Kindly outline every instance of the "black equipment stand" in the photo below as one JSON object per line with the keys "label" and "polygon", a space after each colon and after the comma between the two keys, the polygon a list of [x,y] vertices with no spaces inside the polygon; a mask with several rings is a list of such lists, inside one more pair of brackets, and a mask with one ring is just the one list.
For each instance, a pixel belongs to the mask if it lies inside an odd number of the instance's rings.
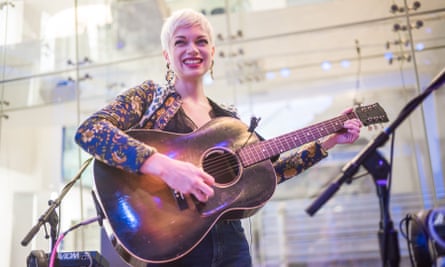
{"label": "black equipment stand", "polygon": [[390,195],[388,182],[391,169],[390,165],[382,155],[376,150],[374,153],[370,154],[368,158],[364,161],[363,165],[368,172],[372,175],[376,188],[376,192],[379,199],[380,213],[379,229],[377,235],[378,235],[379,245],[382,262],[382,266],[389,266],[394,267],[399,266],[400,262],[400,252],[398,238],[398,233],[394,227],[394,224],[391,218],[390,212],[389,201]]}
{"label": "black equipment stand", "polygon": [[442,70],[422,93],[410,101],[402,110],[396,119],[383,131],[373,140],[355,157],[342,168],[342,173],[335,178],[331,183],[310,205],[305,211],[312,217],[337,191],[343,183],[351,183],[354,175],[362,164],[373,176],[376,184],[378,197],[380,201],[381,217],[380,228],[378,233],[381,257],[382,257],[382,266],[386,266],[395,267],[399,265],[400,255],[397,233],[394,229],[389,210],[389,191],[387,185],[390,166],[382,156],[378,153],[377,148],[385,144],[389,137],[395,130],[423,101],[428,96],[435,90],[441,87],[445,81],[445,69]]}
{"label": "black equipment stand", "polygon": [[[89,165],[93,158],[91,157],[84,162],[81,167],[77,174],[72,179],[63,189],[57,199],[48,201],[49,207],[40,217],[37,223],[31,229],[21,242],[21,246],[27,246],[37,233],[43,225],[45,228],[45,232],[47,233],[46,227],[46,223],[50,224],[51,246],[51,252],[54,247],[55,243],[57,240],[57,227],[59,219],[57,214],[56,209],[60,204],[63,198],[79,179],[86,168]],[[48,238],[48,234],[46,237]]]}

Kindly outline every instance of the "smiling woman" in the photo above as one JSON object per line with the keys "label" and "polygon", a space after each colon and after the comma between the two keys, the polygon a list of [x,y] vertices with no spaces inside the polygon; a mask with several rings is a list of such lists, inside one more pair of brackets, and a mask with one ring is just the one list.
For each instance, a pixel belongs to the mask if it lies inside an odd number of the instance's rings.
{"label": "smiling woman", "polygon": [[[21,266],[32,248],[48,249],[48,242],[42,229],[29,248],[17,245],[48,204],[51,193],[59,191],[78,169],[85,158],[71,136],[63,136],[63,129],[76,129],[91,116],[98,119],[81,135],[92,151],[103,153],[105,165],[114,164],[122,169],[125,194],[115,194],[120,200],[113,203],[117,216],[109,216],[115,221],[122,215],[127,219],[115,222],[122,233],[144,229],[156,232],[150,238],[159,240],[176,230],[167,243],[184,250],[182,238],[211,217],[253,191],[264,197],[270,193],[257,178],[247,179],[249,173],[269,174],[270,165],[259,170],[241,165],[237,147],[277,136],[333,117],[350,105],[363,105],[379,102],[393,120],[410,99],[422,91],[445,64],[444,2],[422,0],[415,10],[414,1],[298,0],[211,1],[199,0],[105,0],[9,1],[0,2],[0,179],[3,185],[0,189],[4,217],[1,223],[0,266]],[[380,261],[376,233],[379,217],[378,204],[371,179],[358,179],[346,186],[313,219],[304,214],[304,206],[376,135],[375,131],[361,130],[359,141],[352,145],[336,146],[324,160],[306,172],[298,173],[326,154],[313,143],[293,150],[273,158],[273,171],[287,184],[277,186],[273,196],[256,215],[242,221],[254,266],[304,265],[324,266],[360,264],[365,259]],[[445,103],[445,90],[439,89],[399,128],[393,148],[389,143],[380,149],[384,155],[394,152],[391,198],[395,224],[406,213],[444,204],[445,126],[440,119]],[[61,230],[96,213],[90,190],[94,181],[93,164],[63,202],[59,225]],[[94,225],[86,234],[81,227],[64,240],[63,249],[70,251],[92,249],[111,254],[116,250],[102,250],[101,246],[111,243],[105,238],[100,242],[101,227]],[[212,243],[219,232],[228,239],[221,242],[237,240],[243,231],[238,219],[226,224],[226,212],[204,235],[202,247],[215,248]],[[188,22],[171,28],[163,47],[159,39],[162,27],[167,18],[186,7],[195,9],[194,18],[205,18],[199,28]],[[175,132],[176,139],[159,135],[148,139],[161,141],[149,144],[125,134],[136,131]],[[227,116],[238,116],[242,122],[252,122],[253,133],[235,134],[241,127]],[[140,251],[153,251],[146,246],[148,239],[142,233],[134,238],[141,243]],[[155,162],[144,167],[160,175],[141,174],[141,166],[149,159]],[[401,259],[405,261],[409,253],[401,238]],[[163,216],[161,207],[172,207],[172,216]],[[248,184],[246,191],[229,190],[242,183]],[[145,214],[155,221],[148,226],[141,223]],[[185,154],[201,156],[192,162],[185,160]],[[286,156],[294,156],[299,150],[302,157],[287,161]],[[321,68],[324,61],[331,63],[329,71]],[[179,217],[184,214],[198,215],[199,219]],[[203,255],[197,245],[197,259],[209,257]],[[115,180],[103,179],[106,187]],[[206,174],[217,177],[214,184]],[[187,227],[170,227],[181,222]],[[170,78],[165,80],[168,62]],[[237,256],[239,250],[227,254]],[[147,208],[150,212],[136,212]]]}
{"label": "smiling woman", "polygon": [[[174,12],[166,21],[161,32],[163,54],[167,67],[167,84],[161,85],[150,80],[123,92],[117,98],[85,120],[78,128],[75,139],[82,148],[101,162],[96,169],[96,185],[109,221],[118,242],[117,248],[135,256],[127,261],[141,261],[148,266],[226,266],[248,267],[252,265],[248,242],[243,232],[240,219],[254,214],[271,196],[277,183],[285,181],[317,163],[327,155],[327,150],[338,144],[352,144],[358,139],[362,122],[351,114],[351,109],[344,111],[343,120],[336,123],[338,128],[332,131],[317,130],[322,135],[306,132],[313,138],[299,144],[304,146],[281,158],[279,154],[299,147],[288,145],[286,150],[273,149],[273,144],[249,153],[241,154],[244,146],[263,139],[239,121],[237,113],[218,104],[205,95],[203,76],[212,69],[215,52],[212,27],[204,15],[191,9],[182,9]],[[141,215],[141,228],[131,232],[121,225],[122,221],[114,221],[115,206],[113,196],[119,195],[116,190],[129,194],[138,188],[135,197],[129,197],[133,206]],[[114,175],[106,165],[125,175],[122,170],[128,173],[129,177],[113,180]],[[225,213],[240,206],[240,216],[231,217]],[[256,180],[254,184],[246,184],[250,175]],[[234,178],[227,182],[227,174],[234,174]],[[100,177],[108,177],[104,184],[99,181]],[[208,158],[202,155],[214,151]],[[237,162],[244,163],[233,169]],[[146,199],[141,205],[136,201]],[[173,194],[174,202],[168,203]],[[146,129],[157,129],[156,133]],[[220,180],[221,173],[226,173]]]}

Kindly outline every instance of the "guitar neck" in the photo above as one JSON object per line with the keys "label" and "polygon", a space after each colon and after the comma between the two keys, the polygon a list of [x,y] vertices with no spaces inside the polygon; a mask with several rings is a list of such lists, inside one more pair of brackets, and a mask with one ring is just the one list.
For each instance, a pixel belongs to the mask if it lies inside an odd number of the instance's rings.
{"label": "guitar neck", "polygon": [[271,139],[256,143],[251,144],[239,150],[238,154],[244,166],[246,167],[270,158],[274,156],[298,147],[302,145],[316,140],[320,138],[336,132],[342,129],[345,121],[353,118],[357,118],[357,115],[353,112],[351,112],[307,127]]}

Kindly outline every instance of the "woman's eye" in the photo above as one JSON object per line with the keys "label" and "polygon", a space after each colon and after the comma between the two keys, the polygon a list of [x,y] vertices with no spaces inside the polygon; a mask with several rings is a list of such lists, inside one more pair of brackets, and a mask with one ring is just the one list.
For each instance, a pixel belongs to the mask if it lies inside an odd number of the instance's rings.
{"label": "woman's eye", "polygon": [[174,44],[176,46],[185,44],[185,41],[181,40],[176,40]]}
{"label": "woman's eye", "polygon": [[208,44],[208,40],[204,39],[201,39],[197,41],[198,44],[203,45],[207,45]]}

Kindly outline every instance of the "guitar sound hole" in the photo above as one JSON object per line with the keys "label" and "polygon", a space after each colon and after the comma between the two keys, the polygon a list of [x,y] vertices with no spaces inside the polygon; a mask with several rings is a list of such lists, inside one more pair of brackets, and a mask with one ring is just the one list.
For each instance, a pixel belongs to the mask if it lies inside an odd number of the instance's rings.
{"label": "guitar sound hole", "polygon": [[228,151],[221,149],[216,149],[208,152],[203,159],[203,163],[202,165],[204,170],[215,178],[216,183],[223,185],[227,185],[234,181],[239,177],[240,173],[240,169],[238,160],[236,156]]}

